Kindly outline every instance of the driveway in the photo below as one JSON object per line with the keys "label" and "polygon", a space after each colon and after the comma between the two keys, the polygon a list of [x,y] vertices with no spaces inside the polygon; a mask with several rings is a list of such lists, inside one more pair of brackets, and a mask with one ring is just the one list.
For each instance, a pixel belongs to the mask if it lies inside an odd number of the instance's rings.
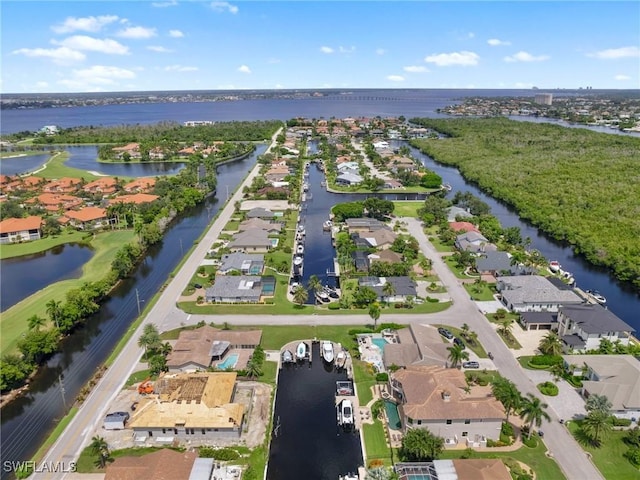
{"label": "driveway", "polygon": [[549,396],[545,396],[540,393],[538,395],[555,413],[558,418],[565,420],[580,418],[586,416],[585,403],[578,391],[567,382],[561,379],[557,382],[554,381],[553,377],[548,371],[523,369],[528,378],[536,385],[548,381],[555,382],[559,389],[559,393],[556,397]]}

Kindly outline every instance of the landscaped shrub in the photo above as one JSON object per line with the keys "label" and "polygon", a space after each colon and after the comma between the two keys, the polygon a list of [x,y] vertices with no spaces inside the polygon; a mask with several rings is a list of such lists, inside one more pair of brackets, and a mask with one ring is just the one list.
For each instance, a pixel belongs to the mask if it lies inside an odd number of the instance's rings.
{"label": "landscaped shrub", "polygon": [[640,467],[640,447],[633,447],[635,448],[630,448],[624,455],[634,466],[639,467]]}
{"label": "landscaped shrub", "polygon": [[359,334],[373,333],[372,332],[372,330],[367,328],[357,328],[353,329],[350,329],[347,333],[351,336],[355,336]]}
{"label": "landscaped shrub", "polygon": [[381,372],[383,373],[377,373],[376,376],[376,381],[379,382],[387,382],[389,379],[389,377],[387,373]]}
{"label": "landscaped shrub", "polygon": [[624,418],[620,418],[613,416],[612,418],[614,427],[615,426],[630,426],[632,422],[631,421],[630,419]]}
{"label": "landscaped shrub", "polygon": [[557,364],[561,364],[563,361],[562,356],[558,355],[537,355],[532,357],[528,364],[533,365],[540,365],[549,366]]}
{"label": "landscaped shrub", "polygon": [[537,447],[538,443],[536,438],[533,436],[529,438],[525,437],[523,441],[524,445],[525,445],[530,448],[534,448]]}
{"label": "landscaped shrub", "polygon": [[339,303],[337,303],[333,302],[328,305],[328,309],[331,310],[339,310],[340,308],[340,307]]}
{"label": "landscaped shrub", "polygon": [[542,394],[549,396],[557,396],[558,394],[558,389],[557,385],[552,382],[548,381],[547,382],[541,383],[537,385],[537,387]]}
{"label": "landscaped shrub", "polygon": [[514,432],[513,427],[511,423],[503,422],[501,428],[501,434],[508,436],[514,436]]}
{"label": "landscaped shrub", "polygon": [[565,378],[567,382],[571,385],[576,388],[582,388],[583,385],[581,377],[570,375]]}
{"label": "landscaped shrub", "polygon": [[236,460],[239,456],[238,452],[230,448],[222,448],[216,449],[209,447],[200,447],[199,452],[199,456],[203,458],[213,458],[217,460],[224,461],[229,461]]}

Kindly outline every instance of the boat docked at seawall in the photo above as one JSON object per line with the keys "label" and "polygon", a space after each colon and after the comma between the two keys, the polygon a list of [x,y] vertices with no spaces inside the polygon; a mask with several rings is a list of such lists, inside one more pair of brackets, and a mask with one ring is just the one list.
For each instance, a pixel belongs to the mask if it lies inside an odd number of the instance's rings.
{"label": "boat docked at seawall", "polygon": [[328,220],[323,223],[323,231],[331,231],[333,224],[331,220]]}
{"label": "boat docked at seawall", "polygon": [[293,353],[289,350],[285,350],[282,354],[282,362],[286,364],[288,363],[292,363],[294,361],[294,357]]}
{"label": "boat docked at seawall", "polygon": [[336,367],[340,369],[345,367],[347,359],[347,353],[343,350],[339,352],[338,352],[335,359],[335,363]]}
{"label": "boat docked at seawall", "polygon": [[607,303],[607,299],[600,293],[596,290],[586,290],[585,293],[591,298],[601,305],[605,305]]}
{"label": "boat docked at seawall", "polygon": [[298,244],[296,248],[296,253],[299,255],[303,255],[304,253],[304,245],[302,244]]}
{"label": "boat docked at seawall", "polygon": [[340,401],[336,407],[337,415],[337,423],[343,427],[348,428],[354,425],[354,417],[353,404],[350,399],[344,399]]}
{"label": "boat docked at seawall", "polygon": [[549,269],[552,273],[556,273],[560,271],[561,267],[561,266],[558,261],[554,261],[556,260],[549,262]]}
{"label": "boat docked at seawall", "polygon": [[334,360],[334,350],[333,343],[330,341],[323,341],[321,347],[321,354],[324,361],[328,363],[332,363]]}
{"label": "boat docked at seawall", "polygon": [[300,342],[297,347],[296,350],[296,359],[299,361],[305,360],[307,358],[308,354],[308,347],[306,343],[302,342]]}

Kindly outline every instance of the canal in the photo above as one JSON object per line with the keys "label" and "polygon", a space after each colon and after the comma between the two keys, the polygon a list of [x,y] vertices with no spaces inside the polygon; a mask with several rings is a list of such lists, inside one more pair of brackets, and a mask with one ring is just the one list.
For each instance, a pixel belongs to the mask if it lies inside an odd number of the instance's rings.
{"label": "canal", "polygon": [[302,478],[310,480],[337,480],[340,475],[357,472],[358,467],[363,464],[360,436],[359,432],[345,432],[338,426],[335,405],[336,381],[347,380],[346,373],[335,371],[323,362],[319,353],[319,342],[312,345],[312,364],[306,363],[284,366],[279,373],[273,420],[274,424],[266,480],[296,480]]}
{"label": "canal", "polygon": [[[181,245],[187,250],[205,229],[223,204],[211,196],[204,203],[185,213],[170,226],[160,244],[154,245],[129,279],[121,283],[111,294],[98,313],[89,319],[85,327],[75,332],[64,340],[60,352],[51,358],[39,371],[33,380],[27,393],[2,409],[0,450],[4,461],[22,461],[29,460],[53,428],[73,404],[77,394],[107,357],[138,314],[136,298],[138,294],[143,307],[160,288],[183,256]],[[266,145],[259,145],[256,151],[245,159],[219,166],[217,172],[218,192],[233,191],[255,164],[258,156],[265,151]],[[2,471],[0,479],[10,478],[9,473]],[[25,276],[32,273],[23,270]]]}

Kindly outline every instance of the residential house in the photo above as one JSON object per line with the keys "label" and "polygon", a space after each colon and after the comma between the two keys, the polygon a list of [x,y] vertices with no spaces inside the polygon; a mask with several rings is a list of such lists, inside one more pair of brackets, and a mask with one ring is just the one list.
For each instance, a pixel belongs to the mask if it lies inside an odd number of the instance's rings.
{"label": "residential house", "polygon": [[357,272],[368,272],[370,264],[370,262],[366,251],[360,250],[354,250],[351,254],[354,264],[354,266]]}
{"label": "residential house", "polygon": [[257,208],[253,208],[246,213],[246,217],[247,219],[254,218],[264,218],[262,219],[268,218],[270,219],[274,217],[274,212],[268,209],[263,208],[259,207],[255,207]]}
{"label": "residential house", "polygon": [[557,331],[558,326],[558,322],[557,318],[558,316],[557,312],[521,312],[519,316],[519,322],[524,330],[553,330]]}
{"label": "residential house", "polygon": [[431,365],[446,366],[449,353],[447,349],[450,345],[447,341],[445,343],[435,327],[429,325],[409,324],[408,327],[397,330],[396,336],[393,342],[387,342],[384,346],[384,363],[388,368],[392,365],[399,367],[405,367],[411,365]]}
{"label": "residential house", "polygon": [[152,190],[156,183],[156,179],[153,177],[147,177],[143,178],[139,178],[133,181],[128,183],[123,186],[123,190],[128,193],[146,193]]}
{"label": "residential house", "polygon": [[[481,275],[489,275],[495,277],[504,272],[509,272],[512,268],[511,261],[511,257],[507,252],[499,251],[489,251],[476,258],[476,271]],[[460,223],[466,223],[465,221]]]}
{"label": "residential house", "polygon": [[50,193],[69,193],[77,191],[81,184],[83,180],[76,178],[64,177],[57,180],[52,181],[44,185],[43,192]]}
{"label": "residential house", "polygon": [[88,193],[96,194],[109,195],[115,193],[117,189],[117,180],[113,177],[105,177],[86,184],[82,188],[82,190]]}
{"label": "residential house", "polygon": [[235,271],[245,275],[261,275],[264,268],[264,255],[258,254],[248,254],[236,252],[237,253],[226,254],[222,256],[221,263],[218,269],[218,273],[225,275]]}
{"label": "residential house", "polygon": [[252,228],[235,234],[232,241],[229,243],[228,248],[235,252],[243,252],[264,253],[269,251],[273,245],[272,239],[268,237],[268,232],[264,230],[256,228]]}
{"label": "residential house", "polygon": [[640,361],[632,355],[563,355],[564,365],[575,374],[582,375],[588,379],[582,382],[581,394],[586,398],[595,394],[607,397],[612,404],[612,412],[617,418],[640,419]]}
{"label": "residential house", "polygon": [[498,440],[502,423],[506,417],[504,407],[491,393],[490,387],[475,386],[469,387],[464,373],[457,369],[434,365],[418,366],[412,365],[390,374],[390,386],[393,397],[399,402],[398,408],[404,431],[413,428],[426,428],[434,434],[444,438],[446,446],[456,446],[463,441],[467,447],[485,447],[488,439]]}
{"label": "residential house", "polygon": [[511,480],[512,478],[510,473],[503,461],[499,459],[456,459],[452,460],[435,460],[431,462],[399,462],[394,465],[394,469],[397,475],[398,480],[414,480],[418,479],[435,480]]}
{"label": "residential house", "polygon": [[393,156],[388,163],[389,169],[394,172],[398,172],[400,170],[414,171],[417,170],[417,165],[414,160],[406,157],[397,156]]}
{"label": "residential house", "polygon": [[[414,298],[417,296],[416,283],[409,276],[389,277],[369,277],[359,277],[359,286],[365,286],[369,287],[376,292],[379,300],[389,302],[404,302],[410,297]],[[392,284],[392,294],[387,293],[387,287],[384,285],[388,283]]]}
{"label": "residential house", "polygon": [[140,456],[125,456],[119,457],[107,464],[104,480],[126,480],[143,479],[166,480],[190,480],[192,471],[197,460],[198,460],[196,451],[188,451],[182,452],[166,448],[165,448]]}
{"label": "residential house", "polygon": [[0,221],[0,244],[37,240],[41,238],[41,228],[43,221],[41,217],[37,216],[31,216],[24,218],[10,218]]}
{"label": "residential house", "polygon": [[377,262],[394,264],[401,263],[403,259],[401,255],[389,249],[384,249],[384,250],[370,254],[368,255],[369,263],[375,263]]}
{"label": "residential house", "polygon": [[161,443],[186,442],[197,441],[201,442],[214,441],[225,438],[237,439],[241,434],[245,410],[242,403],[234,403],[236,372],[203,373],[167,375],[154,382],[154,394],[141,399],[139,404],[129,423],[134,432],[134,440]]}
{"label": "residential house", "polygon": [[349,218],[345,220],[345,221],[349,234],[356,233],[365,232],[369,232],[383,228],[390,228],[385,224],[377,219],[371,218]]}
{"label": "residential house", "polygon": [[282,229],[282,224],[280,223],[266,221],[261,218],[251,218],[242,222],[241,222],[238,228],[239,231],[245,231],[251,229],[258,229],[266,231],[271,234],[280,233]]}
{"label": "residential house", "polygon": [[456,221],[452,222],[449,222],[449,225],[452,230],[457,233],[462,232],[473,232],[480,233],[477,227],[473,224],[469,222],[463,221]]}
{"label": "residential house", "polygon": [[353,173],[345,172],[337,176],[335,181],[337,185],[342,185],[346,186],[357,185],[363,182],[363,178],[357,173]]}
{"label": "residential house", "polygon": [[118,203],[130,203],[138,205],[145,203],[150,203],[160,198],[158,195],[154,195],[145,193],[135,193],[137,194],[120,195],[109,200],[109,206]]}
{"label": "residential house", "polygon": [[46,181],[44,178],[32,176],[22,177],[19,176],[11,177],[2,174],[4,180],[0,185],[1,192],[26,191],[35,191]]}
{"label": "residential house", "polygon": [[255,348],[260,344],[262,332],[261,330],[222,330],[207,325],[193,330],[182,330],[177,340],[167,358],[167,368],[171,371],[205,370],[213,366],[217,362],[234,354],[238,359],[233,368],[240,369],[245,367]]}
{"label": "residential house", "polygon": [[360,237],[365,239],[369,244],[371,246],[377,248],[386,249],[390,247],[396,239],[397,235],[391,230],[387,228],[380,228],[373,231],[367,232],[363,232],[359,233]]}
{"label": "residential house", "polygon": [[157,146],[149,150],[149,159],[152,160],[163,160],[166,158],[166,154],[163,148]]}
{"label": "residential house", "polygon": [[540,311],[557,312],[560,306],[579,305],[584,301],[575,293],[571,290],[566,290],[560,289],[544,277],[537,275],[523,275],[521,276],[507,276],[499,277],[496,287],[501,297],[501,302],[510,310],[516,312],[527,312]]}
{"label": "residential house", "polygon": [[274,277],[265,277],[244,275],[242,276],[217,276],[214,285],[206,289],[206,301],[218,303],[258,303],[262,296],[273,296],[275,285],[275,281]]}
{"label": "residential house", "polygon": [[39,204],[46,210],[53,213],[61,211],[68,210],[81,206],[84,201],[80,198],[72,195],[48,193],[43,193],[24,202],[28,204]]}
{"label": "residential house", "polygon": [[404,188],[403,184],[399,181],[394,179],[392,179],[386,178],[388,179],[384,179],[383,189],[399,189]]}
{"label": "residential house", "polygon": [[496,251],[497,247],[486,239],[480,232],[471,231],[457,236],[455,242],[455,247],[462,251],[468,251],[474,253],[484,253],[490,251]]}
{"label": "residential house", "polygon": [[83,230],[97,229],[103,227],[108,226],[109,222],[107,216],[106,209],[98,207],[85,207],[79,210],[70,210],[64,213],[64,217],[68,219],[68,223],[77,228]]}
{"label": "residential house", "polygon": [[447,222],[455,222],[459,218],[471,218],[474,216],[467,210],[469,209],[464,209],[456,206],[452,206],[447,209]]}
{"label": "residential house", "polygon": [[619,342],[623,345],[629,345],[630,336],[635,330],[612,312],[598,304],[583,304],[581,305],[565,305],[560,307],[558,311],[558,334],[564,343],[566,348],[578,352],[598,349],[603,338],[613,342]]}
{"label": "residential house", "polygon": [[140,145],[137,143],[130,143],[120,147],[115,147],[111,150],[116,154],[116,158],[123,159],[127,154],[130,159],[141,159]]}

